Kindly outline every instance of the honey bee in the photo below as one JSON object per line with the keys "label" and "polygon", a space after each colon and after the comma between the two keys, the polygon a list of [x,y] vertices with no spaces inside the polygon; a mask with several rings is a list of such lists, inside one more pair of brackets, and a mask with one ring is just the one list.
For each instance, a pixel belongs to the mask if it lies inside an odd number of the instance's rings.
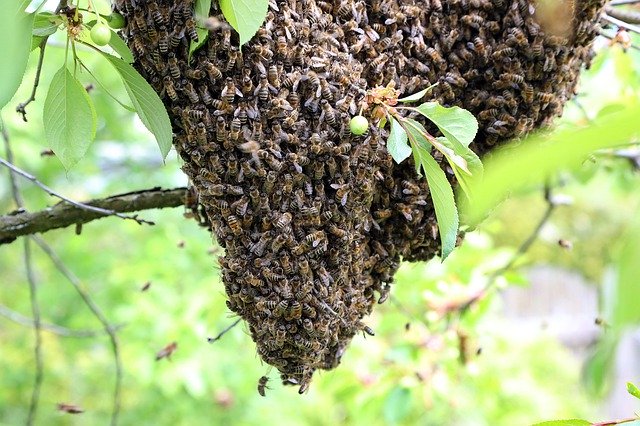
{"label": "honey bee", "polygon": [[267,376],[263,376],[259,379],[257,389],[259,394],[263,397],[267,394],[265,394],[265,389],[269,389],[267,385],[269,379]]}
{"label": "honey bee", "polygon": [[184,28],[176,27],[172,33],[171,33],[169,41],[170,46],[172,49],[176,49],[179,45],[184,36],[185,31]]}
{"label": "honey bee", "polygon": [[270,85],[266,75],[262,74],[260,77],[260,81],[254,92],[254,95],[257,95],[258,99],[263,102],[267,102],[269,98],[270,90]]}
{"label": "honey bee", "polygon": [[171,76],[175,79],[179,79],[181,75],[180,69],[178,66],[178,62],[176,58],[175,53],[171,52],[172,53],[169,53],[167,61],[169,68]]}
{"label": "honey bee", "polygon": [[200,98],[198,94],[194,88],[191,82],[187,81],[183,81],[183,88],[186,92],[189,99],[192,104],[197,104],[200,100]]}
{"label": "honey bee", "polygon": [[172,354],[176,351],[177,347],[177,342],[174,342],[170,343],[162,349],[156,354],[156,361],[158,361],[164,358],[170,359]]}
{"label": "honey bee", "polygon": [[236,88],[234,81],[231,77],[227,77],[224,88],[222,89],[221,94],[222,100],[230,104],[234,102],[236,95],[243,97],[242,93]]}
{"label": "honey bee", "polygon": [[164,76],[163,81],[167,96],[173,101],[176,102],[178,99],[178,97],[173,81],[170,76]]}
{"label": "honey bee", "polygon": [[198,36],[194,19],[190,18],[185,22],[185,31],[188,38],[193,42],[198,42]]}
{"label": "honey bee", "polygon": [[320,123],[325,120],[330,126],[336,127],[337,125],[336,115],[334,110],[326,99],[322,99],[320,102],[322,110],[319,120]]}

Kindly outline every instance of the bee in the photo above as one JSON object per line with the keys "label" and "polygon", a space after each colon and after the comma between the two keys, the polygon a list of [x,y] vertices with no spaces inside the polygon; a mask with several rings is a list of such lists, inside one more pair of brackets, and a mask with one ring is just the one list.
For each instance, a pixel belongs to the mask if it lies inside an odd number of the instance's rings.
{"label": "bee", "polygon": [[188,37],[192,42],[197,43],[198,41],[198,35],[196,29],[195,21],[191,18],[189,18],[185,23],[185,30]]}
{"label": "bee", "polygon": [[386,54],[381,54],[373,59],[373,60],[369,62],[369,66],[377,72],[380,72],[389,59],[389,56]]}
{"label": "bee", "polygon": [[179,79],[181,75],[180,68],[178,67],[178,63],[175,55],[173,52],[169,53],[168,60],[167,60],[171,76],[175,79]]}
{"label": "bee", "polygon": [[269,98],[269,83],[266,75],[262,74],[260,77],[260,81],[254,92],[254,95],[257,95],[258,99],[263,102],[267,102]]}
{"label": "bee", "polygon": [[537,100],[538,98],[543,104],[547,104],[551,102],[555,99],[555,95],[553,93],[543,92],[540,92],[536,93]]}
{"label": "bee", "polygon": [[229,227],[234,235],[240,235],[242,232],[242,228],[240,224],[240,220],[235,216],[234,215],[230,215],[226,220]]}
{"label": "bee", "polygon": [[212,84],[213,82],[222,78],[222,71],[210,62],[205,60],[204,64],[204,68],[210,79]]}
{"label": "bee", "polygon": [[287,74],[282,82],[282,87],[292,90],[294,92],[296,92],[302,76],[301,75],[300,71],[296,70],[292,72]]}
{"label": "bee", "polygon": [[504,47],[502,48],[497,50],[493,52],[492,57],[494,60],[498,60],[506,58],[506,57],[515,56],[517,52],[514,48],[510,47]]}
{"label": "bee", "polygon": [[278,220],[275,223],[276,228],[283,230],[286,226],[287,228],[291,222],[292,218],[292,217],[291,213],[287,212],[283,214],[282,214]]}
{"label": "bee", "polygon": [[84,412],[84,408],[83,410],[80,406],[74,404],[62,403],[58,403],[57,406],[57,410],[65,413],[72,414],[80,414]]}
{"label": "bee", "polygon": [[523,89],[521,93],[524,101],[526,102],[524,103],[530,104],[533,102],[534,94],[534,90],[532,85],[525,83]]}
{"label": "bee", "polygon": [[319,123],[325,121],[334,128],[337,124],[336,115],[334,110],[326,99],[322,99],[320,103],[322,108],[322,111],[319,119]]}
{"label": "bee", "polygon": [[184,36],[184,28],[176,27],[172,33],[171,34],[169,42],[170,46],[172,49],[176,49]]}
{"label": "bee", "polygon": [[449,72],[445,75],[444,79],[446,82],[452,85],[460,87],[465,87],[467,86],[467,82],[463,77],[458,74],[450,72]]}
{"label": "bee", "polygon": [[167,96],[173,101],[176,102],[178,99],[178,95],[175,89],[175,87],[173,81],[170,76],[164,76],[163,81]]}
{"label": "bee", "polygon": [[235,117],[231,122],[229,135],[232,140],[238,140],[239,138],[242,125],[242,123],[239,118]]}
{"label": "bee", "polygon": [[236,88],[234,81],[231,77],[227,77],[224,87],[221,92],[221,96],[223,101],[229,104],[233,103],[236,95],[243,97],[242,93]]}
{"label": "bee", "polygon": [[290,320],[298,320],[301,318],[302,314],[302,305],[299,301],[295,300],[291,302],[289,310],[288,316]]}
{"label": "bee", "polygon": [[237,48],[233,47],[232,49],[228,51],[228,56],[229,56],[224,68],[224,71],[227,72],[233,69],[236,64],[237,62],[238,64],[239,55],[239,51]]}
{"label": "bee", "polygon": [[174,353],[177,348],[177,342],[172,342],[159,351],[156,355],[156,361],[158,361],[164,358],[170,359],[172,354]]}
{"label": "bee", "polygon": [[270,389],[267,387],[267,383],[269,379],[267,376],[263,376],[259,379],[257,389],[259,394],[264,397],[265,395],[265,389]]}
{"label": "bee", "polygon": [[206,105],[210,105],[213,103],[213,99],[208,89],[208,85],[200,85],[198,88],[201,97],[204,104]]}
{"label": "bee", "polygon": [[200,100],[198,93],[196,91],[193,86],[191,82],[187,81],[183,81],[183,87],[186,92],[189,99],[192,104],[197,104]]}

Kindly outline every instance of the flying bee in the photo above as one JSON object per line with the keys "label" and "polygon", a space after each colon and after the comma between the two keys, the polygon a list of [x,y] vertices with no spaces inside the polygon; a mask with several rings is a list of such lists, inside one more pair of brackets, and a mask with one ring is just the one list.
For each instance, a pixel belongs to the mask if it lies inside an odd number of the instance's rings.
{"label": "flying bee", "polygon": [[178,66],[178,62],[176,58],[175,53],[171,52],[169,55],[167,60],[171,76],[175,79],[179,79],[181,75],[180,69]]}
{"label": "flying bee", "polygon": [[265,395],[265,389],[270,389],[267,387],[267,383],[269,379],[267,376],[263,376],[259,379],[257,389],[259,394],[264,397]]}

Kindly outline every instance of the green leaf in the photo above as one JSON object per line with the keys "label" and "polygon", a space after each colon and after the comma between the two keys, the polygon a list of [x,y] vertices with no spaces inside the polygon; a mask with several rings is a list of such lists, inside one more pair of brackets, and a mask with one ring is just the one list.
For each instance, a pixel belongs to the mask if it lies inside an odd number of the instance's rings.
{"label": "green leaf", "polygon": [[77,163],[85,154],[89,146],[95,137],[97,117],[93,104],[85,89],[79,81],[73,77],[64,65],[55,75],[50,84],[48,93],[44,104],[43,117],[44,130],[46,139],[51,148],[67,170]]}
{"label": "green leaf", "polygon": [[447,108],[436,102],[430,102],[419,105],[416,109],[422,114],[436,125],[445,137],[452,141],[455,141],[466,147],[473,141],[478,130],[478,123],[474,116],[468,111],[458,107]]}
{"label": "green leaf", "polygon": [[639,399],[640,399],[640,390],[637,386],[630,382],[627,382],[627,390],[629,394]]}
{"label": "green leaf", "polygon": [[240,39],[240,45],[243,45],[253,37],[264,21],[268,8],[268,0],[220,0],[219,4],[225,18],[234,29],[239,33]]}
{"label": "green leaf", "polygon": [[603,285],[603,310],[612,327],[619,328],[634,326],[640,322],[640,309],[638,309],[638,300],[640,300],[640,287],[637,282],[640,275],[640,238],[640,222],[636,221],[626,232],[621,245],[615,257],[615,273],[606,275]]}
{"label": "green leaf", "polygon": [[203,45],[207,40],[209,36],[209,31],[205,29],[200,28],[196,28],[196,31],[198,35],[198,40],[197,42],[191,41],[190,43],[189,54],[188,58],[191,59],[193,53]]}
{"label": "green leaf", "polygon": [[122,38],[115,32],[111,29],[111,37],[109,42],[109,46],[127,63],[133,63],[134,59],[132,52]]}
{"label": "green leaf", "polygon": [[58,27],[62,22],[58,15],[54,15],[50,13],[46,12],[42,12],[35,15],[32,32],[32,35],[36,36],[45,37],[53,34],[57,31]]}
{"label": "green leaf", "polygon": [[481,179],[484,172],[483,164],[477,154],[470,149],[450,140],[444,137],[435,138],[439,143],[453,151],[455,156],[451,158],[447,157],[449,162],[461,188],[467,196],[470,196],[472,181],[477,178]]}
{"label": "green leaf", "polygon": [[195,14],[197,18],[204,19],[208,18],[210,14],[211,4],[211,0],[196,0],[195,7]]}
{"label": "green leaf", "polygon": [[31,39],[31,46],[30,51],[32,51],[39,47],[41,43],[45,38],[46,37],[37,36],[33,36]]}
{"label": "green leaf", "polygon": [[431,146],[424,136],[426,132],[420,123],[407,119],[416,125],[409,125],[405,128],[412,147],[414,158],[416,165],[416,170],[419,174],[420,167],[424,170],[434,205],[441,240],[442,250],[442,260],[445,260],[455,247],[458,232],[459,220],[453,192],[452,188],[444,172],[429,152]]}
{"label": "green leaf", "polygon": [[383,408],[383,415],[387,424],[394,424],[402,422],[410,412],[411,406],[411,394],[410,390],[404,387],[397,386],[391,390],[385,400]]}
{"label": "green leaf", "polygon": [[617,333],[610,330],[601,338],[595,349],[587,359],[583,367],[582,376],[586,390],[593,395],[600,397],[604,395],[608,390],[610,383],[610,374],[614,359],[619,338]]}
{"label": "green leaf", "polygon": [[32,42],[32,31],[35,14],[26,13],[25,9],[30,4],[30,0],[13,0],[6,3],[0,16],[0,51],[4,60],[0,69],[0,108],[4,107],[14,95],[21,83],[26,70]]}
{"label": "green leaf", "polygon": [[640,137],[640,128],[629,123],[636,123],[640,113],[640,104],[632,104],[623,111],[599,117],[586,127],[578,128],[573,127],[561,129],[549,135],[534,134],[529,137],[519,145],[492,153],[491,158],[484,162],[484,179],[473,179],[471,200],[462,207],[466,222],[472,225],[476,224],[509,194],[518,192],[536,185],[541,185],[561,169],[573,169],[580,166],[588,154],[598,149],[619,146]]}
{"label": "green leaf", "polygon": [[407,103],[411,102],[415,102],[423,98],[426,94],[431,88],[432,87],[428,87],[412,95],[402,98],[398,99],[399,102],[403,102]]}
{"label": "green leaf", "polygon": [[531,425],[533,426],[590,426],[592,423],[588,421],[579,419],[569,419],[567,420],[555,420],[542,422]]}
{"label": "green leaf", "polygon": [[411,155],[412,150],[408,143],[407,135],[405,131],[397,120],[391,117],[391,124],[390,133],[387,142],[387,150],[395,161],[399,164]]}
{"label": "green leaf", "polygon": [[126,89],[131,99],[133,105],[142,122],[155,137],[163,157],[166,157],[172,145],[172,129],[170,119],[163,103],[155,91],[133,67],[125,62],[121,59],[103,52],[101,52],[106,59],[114,66],[122,78]]}

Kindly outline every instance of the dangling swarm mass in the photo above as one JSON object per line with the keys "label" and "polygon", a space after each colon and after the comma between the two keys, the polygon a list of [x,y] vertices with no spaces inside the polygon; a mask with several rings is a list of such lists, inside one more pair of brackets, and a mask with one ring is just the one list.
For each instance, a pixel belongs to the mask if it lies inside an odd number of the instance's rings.
{"label": "dangling swarm mass", "polygon": [[[307,389],[314,370],[336,368],[351,338],[359,331],[373,333],[362,321],[376,303],[385,301],[400,260],[426,260],[439,253],[439,237],[428,185],[417,177],[409,160],[396,166],[385,148],[386,131],[373,128],[363,137],[350,136],[348,122],[360,107],[364,90],[393,81],[404,96],[438,82],[433,94],[442,104],[463,106],[478,118],[481,129],[474,146],[481,154],[498,142],[522,135],[557,116],[574,91],[580,67],[589,62],[597,19],[605,0],[559,1],[566,16],[560,31],[544,34],[534,2],[525,0],[335,1],[292,0],[271,2],[265,24],[248,44],[239,49],[237,35],[225,25],[210,32],[208,41],[189,58],[189,44],[198,38],[192,0],[117,0],[117,7],[129,21],[123,33],[136,57],[136,66],[164,99],[173,121],[176,146],[218,241],[227,251],[220,259],[229,308],[246,320],[262,360],[278,368],[285,383],[300,385],[300,393]],[[210,15],[224,21],[215,0]]]}

